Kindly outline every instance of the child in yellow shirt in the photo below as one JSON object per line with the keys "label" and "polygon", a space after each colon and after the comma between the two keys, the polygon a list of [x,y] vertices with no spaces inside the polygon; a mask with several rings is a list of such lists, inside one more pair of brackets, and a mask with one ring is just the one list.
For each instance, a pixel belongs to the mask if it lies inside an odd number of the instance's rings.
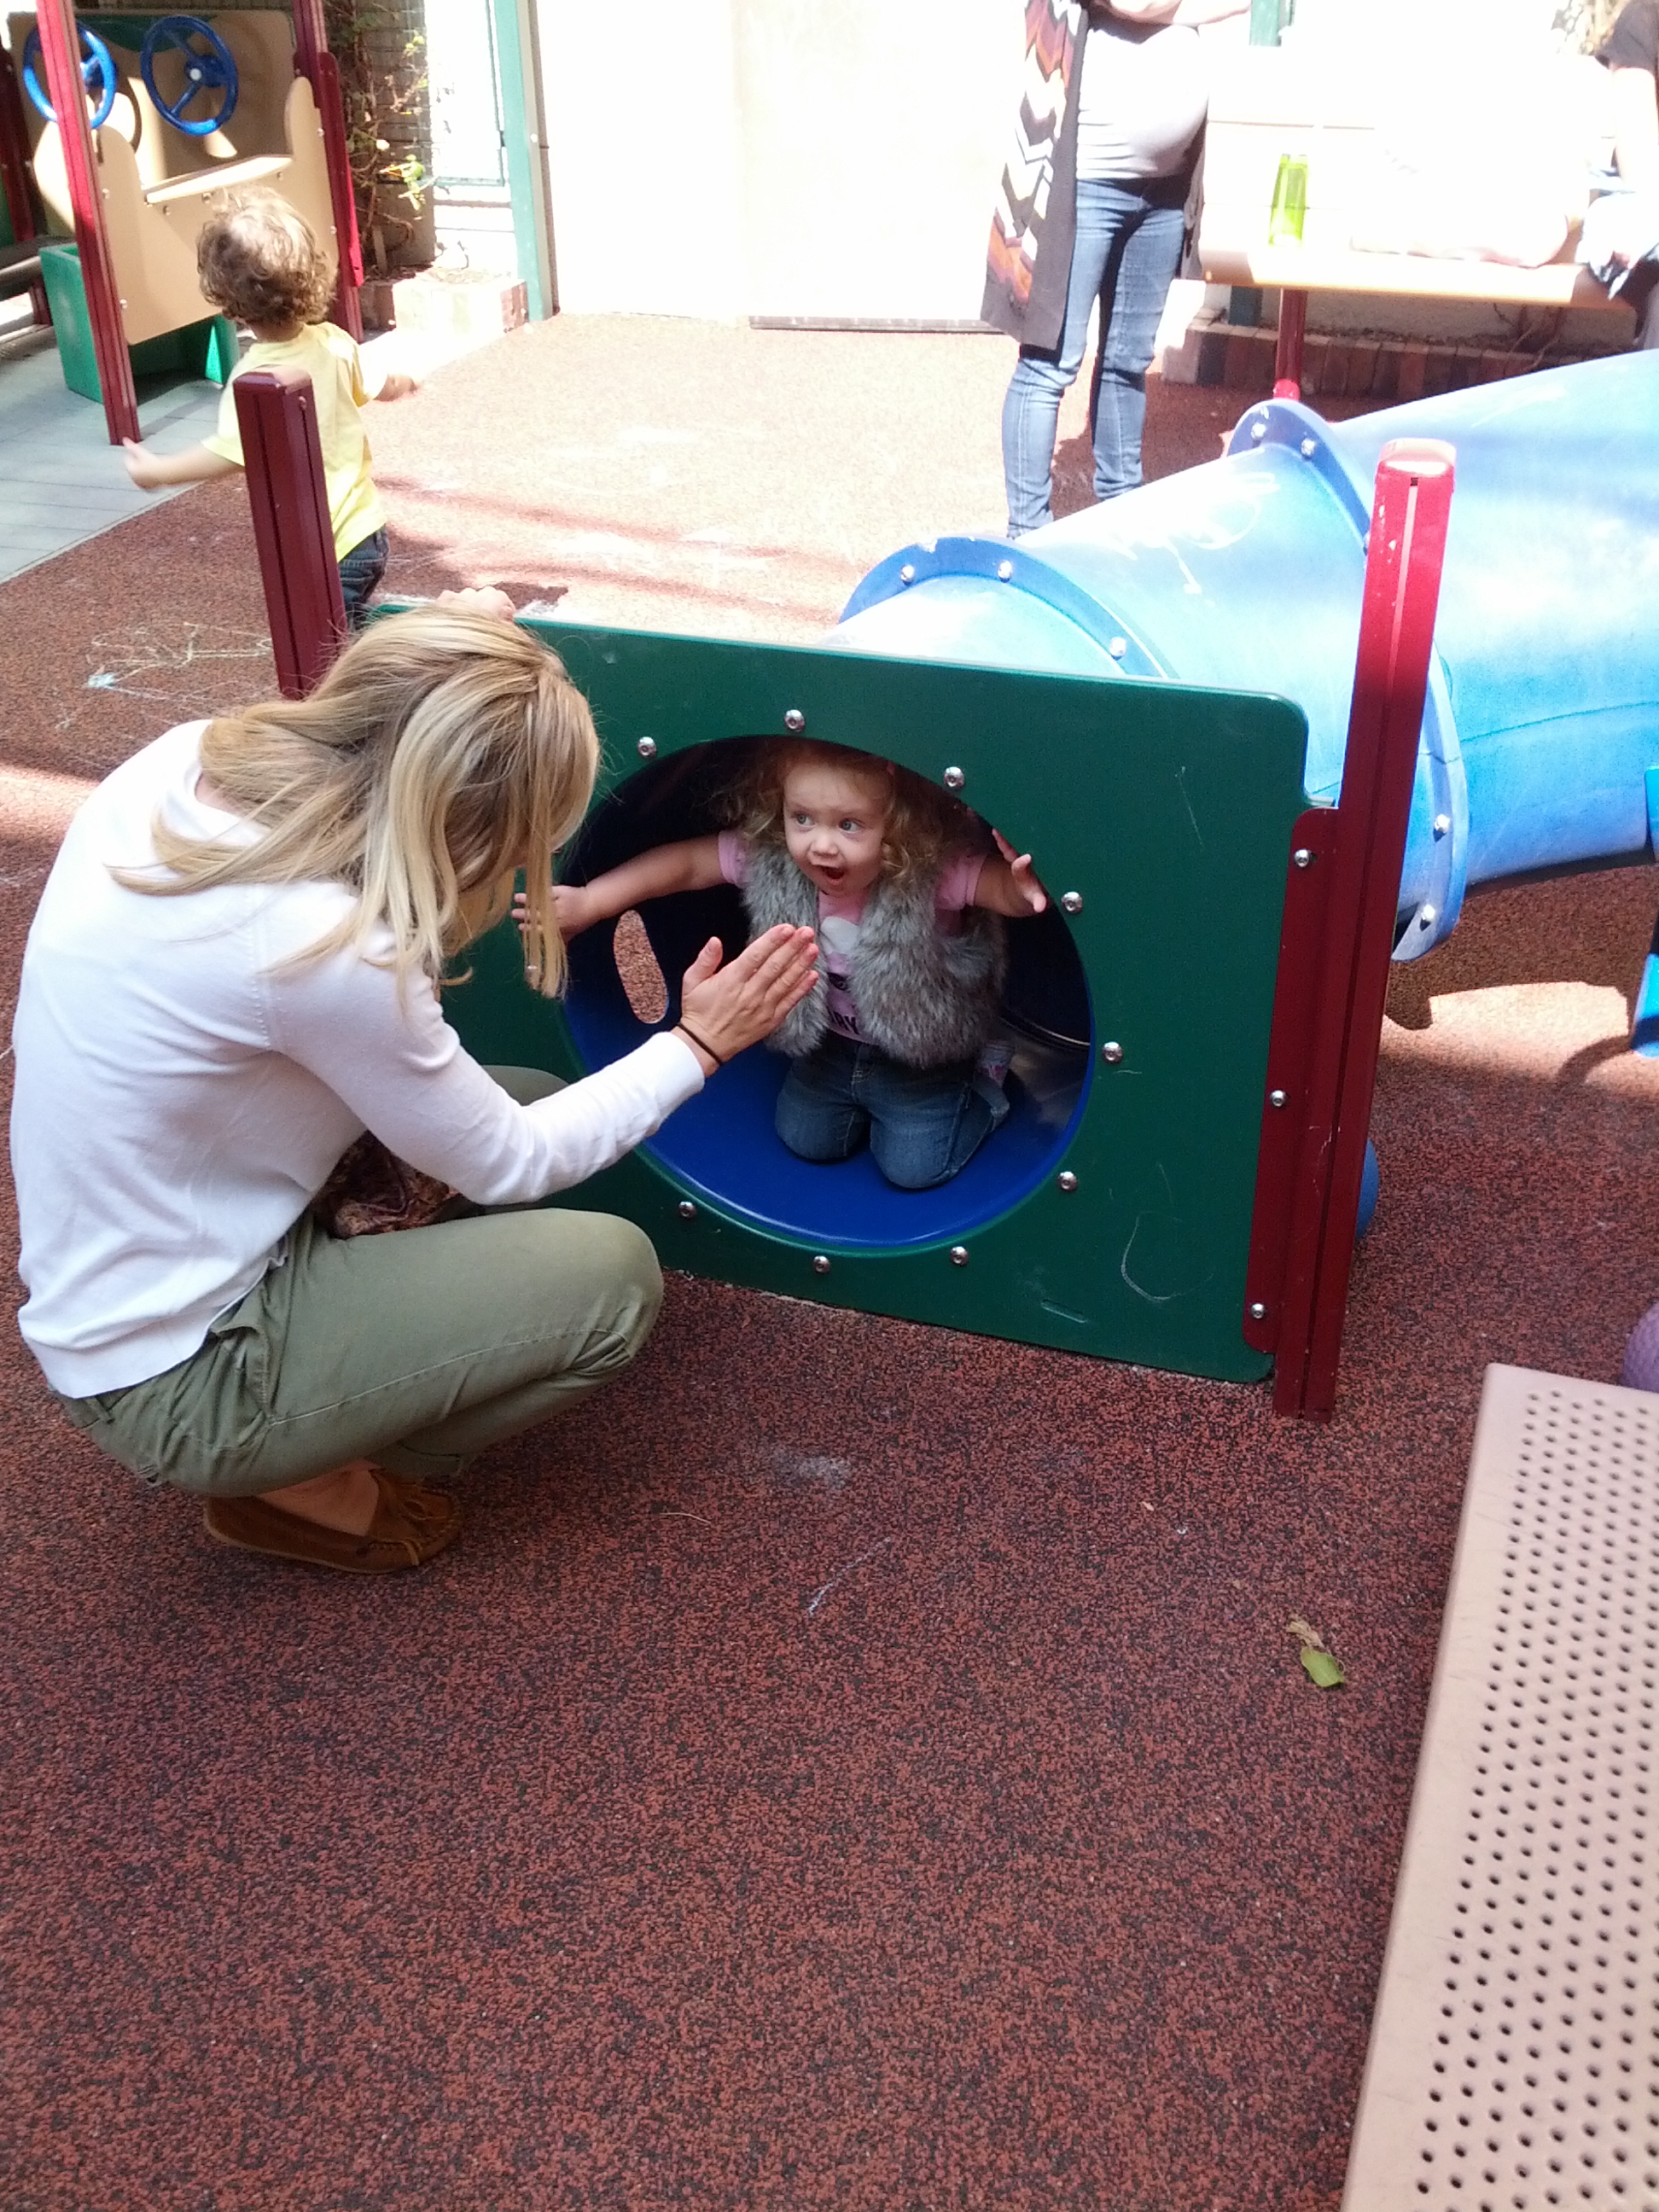
{"label": "child in yellow shirt", "polygon": [[313,392],[332,530],[348,623],[355,630],[365,623],[367,603],[382,579],[389,556],[384,509],[370,474],[370,453],[359,409],[371,399],[394,400],[416,389],[415,380],[403,374],[368,372],[355,340],[324,318],[333,287],[327,264],[307,224],[279,195],[265,190],[234,196],[204,224],[198,240],[198,280],[205,299],[252,330],[254,341],[224,390],[216,432],[201,444],[174,455],[157,455],[137,441],[125,441],[127,471],[135,483],[146,490],[218,477],[245,465],[233,388],[234,377],[252,368],[299,371],[309,376]]}

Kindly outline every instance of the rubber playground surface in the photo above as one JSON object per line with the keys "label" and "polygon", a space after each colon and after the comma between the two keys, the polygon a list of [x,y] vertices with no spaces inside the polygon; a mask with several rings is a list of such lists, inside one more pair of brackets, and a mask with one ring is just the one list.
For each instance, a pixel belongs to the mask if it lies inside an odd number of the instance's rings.
{"label": "rubber playground surface", "polygon": [[[1624,1048],[1659,884],[1633,869],[1476,898],[1449,944],[1395,980],[1377,1085],[1382,1200],[1356,1265],[1336,1419],[1325,1429],[1275,1421],[1267,1395],[671,1279],[659,1334],[625,1380],[470,1471],[463,1542],[423,1575],[361,1584],[220,1551],[184,1498],[146,1493],[65,1425],[13,1331],[0,1338],[0,1556],[6,1648],[0,2201],[15,2212],[538,2212],[549,2207],[1334,2212],[1340,2188],[1484,1365],[1491,1359],[1611,1379],[1629,1326],[1659,1291],[1658,1068]],[[370,425],[393,534],[392,589],[489,580],[580,618],[811,642],[872,563],[909,538],[1001,526],[996,421],[1011,353],[992,339],[771,333],[655,319],[545,323],[447,368]],[[8,1012],[27,922],[62,826],[87,784],[170,724],[274,688],[243,489],[206,485],[0,586],[0,915]],[[1211,457],[1241,398],[1153,385],[1147,458],[1156,473]],[[1301,1670],[1291,1617],[1313,1622],[1347,1668],[1346,1688],[1321,1692]],[[1062,420],[1063,505],[1087,497],[1079,393]]]}

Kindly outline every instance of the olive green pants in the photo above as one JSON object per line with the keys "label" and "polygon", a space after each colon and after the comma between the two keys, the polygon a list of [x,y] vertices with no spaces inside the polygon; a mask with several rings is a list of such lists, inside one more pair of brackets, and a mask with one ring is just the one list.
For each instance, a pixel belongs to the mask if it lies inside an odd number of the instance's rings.
{"label": "olive green pants", "polygon": [[[661,1301],[660,1275],[650,1241],[630,1224],[602,1214],[514,1208],[415,1230],[337,1241],[308,1214],[294,1225],[259,1285],[212,1325],[201,1348],[172,1370],[124,1390],[60,1401],[70,1419],[106,1453],[146,1480],[213,1495],[249,1495],[286,1486],[361,1456],[411,1477],[450,1475],[485,1447],[544,1420],[629,1365],[651,1331]],[[556,1079],[532,1070],[490,1070],[523,1103],[557,1087]]]}

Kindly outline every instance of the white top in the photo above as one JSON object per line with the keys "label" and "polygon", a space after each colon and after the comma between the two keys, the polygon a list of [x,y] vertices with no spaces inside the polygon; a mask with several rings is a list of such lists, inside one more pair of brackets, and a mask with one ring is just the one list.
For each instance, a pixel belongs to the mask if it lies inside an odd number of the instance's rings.
{"label": "white top", "polygon": [[119,1389],[155,1376],[193,1353],[212,1322],[261,1280],[282,1238],[366,1126],[397,1156],[485,1205],[525,1203],[578,1182],[617,1160],[703,1085],[700,1063],[684,1040],[661,1033],[612,1066],[526,1108],[513,1101],[465,1052],[442,1014],[437,989],[416,975],[400,997],[393,974],[353,951],[284,966],[351,911],[351,895],[337,884],[219,886],[171,898],[125,890],[108,870],[154,864],[150,824],[159,808],[182,834],[224,838],[238,823],[196,798],[202,722],[175,728],[129,760],[92,793],[76,817],[50,875],[27,939],[13,1035],[16,1064],[10,1147],[21,1228],[20,1273],[29,1291],[20,1327],[53,1389],[75,1398]]}
{"label": "white top", "polygon": [[1076,173],[1079,181],[1152,179],[1172,176],[1181,172],[1207,113],[1207,71],[1196,29],[1181,25],[1151,27],[1111,18],[1092,23],[1086,36],[1079,88]]}

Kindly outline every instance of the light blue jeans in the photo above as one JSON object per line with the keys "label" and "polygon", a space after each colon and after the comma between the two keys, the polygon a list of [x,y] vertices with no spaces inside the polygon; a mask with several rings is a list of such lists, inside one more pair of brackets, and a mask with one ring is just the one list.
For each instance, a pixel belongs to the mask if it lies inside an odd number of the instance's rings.
{"label": "light blue jeans", "polygon": [[1060,406],[1082,365],[1091,307],[1098,297],[1102,312],[1089,406],[1096,498],[1105,501],[1140,484],[1146,375],[1163,309],[1180,260],[1188,179],[1184,176],[1140,182],[1080,181],[1076,187],[1076,229],[1061,342],[1054,351],[1023,348],[1003,406],[1002,434],[1011,537],[1018,537],[1051,521],[1051,474]]}
{"label": "light blue jeans", "polygon": [[933,1188],[955,1176],[1011,1109],[1002,1090],[978,1073],[972,1060],[922,1070],[904,1066],[867,1044],[855,1043],[831,1031],[811,1055],[793,1060],[776,1103],[775,1129],[783,1144],[799,1158],[817,1164],[842,1163],[868,1142],[884,1179],[901,1189]]}

